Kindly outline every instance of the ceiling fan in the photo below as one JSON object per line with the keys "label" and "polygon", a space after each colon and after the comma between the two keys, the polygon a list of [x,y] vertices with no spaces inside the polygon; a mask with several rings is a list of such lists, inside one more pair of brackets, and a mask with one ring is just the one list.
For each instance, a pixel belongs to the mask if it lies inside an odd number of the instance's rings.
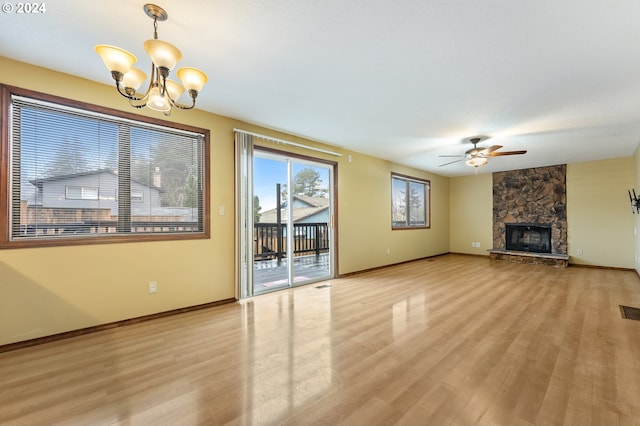
{"label": "ceiling fan", "polygon": [[445,166],[451,164],[465,160],[466,164],[475,168],[484,165],[488,162],[488,157],[493,157],[511,155],[518,155],[525,154],[527,150],[496,152],[503,146],[499,145],[495,145],[486,148],[477,146],[477,144],[488,138],[485,136],[476,136],[465,139],[469,142],[473,144],[473,148],[469,149],[462,155],[441,155],[438,157],[462,157],[460,159],[439,165],[439,167]]}

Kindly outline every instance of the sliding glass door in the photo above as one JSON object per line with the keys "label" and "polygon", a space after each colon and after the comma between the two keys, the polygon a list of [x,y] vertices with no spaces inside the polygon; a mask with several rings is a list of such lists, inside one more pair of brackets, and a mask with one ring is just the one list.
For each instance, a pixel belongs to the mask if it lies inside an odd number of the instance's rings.
{"label": "sliding glass door", "polygon": [[290,218],[288,222],[292,224],[288,231],[292,238],[290,245],[292,253],[293,266],[291,275],[294,283],[303,283],[330,278],[332,269],[331,256],[332,237],[331,230],[333,212],[331,183],[332,175],[332,170],[329,166],[316,163],[293,160],[290,165],[292,171],[291,194],[288,198]]}
{"label": "sliding glass door", "polygon": [[253,293],[257,294],[275,289],[331,278],[331,244],[330,221],[332,213],[331,191],[332,168],[324,164],[300,160],[271,152],[255,150],[253,158],[253,202],[254,206]]}
{"label": "sliding glass door", "polygon": [[334,273],[333,258],[334,231],[332,218],[334,213],[333,196],[334,165],[309,158],[294,157],[282,152],[256,148],[250,143],[236,153],[245,160],[238,165],[241,207],[239,206],[241,228],[240,232],[239,271],[240,294],[241,298],[298,285],[305,284],[332,278]]}
{"label": "sliding glass door", "polygon": [[253,160],[253,170],[254,174],[253,185],[253,230],[254,234],[253,253],[253,294],[290,286],[287,250],[287,234],[288,212],[286,200],[286,193],[288,184],[289,166],[287,159],[276,156],[265,155],[256,150]]}

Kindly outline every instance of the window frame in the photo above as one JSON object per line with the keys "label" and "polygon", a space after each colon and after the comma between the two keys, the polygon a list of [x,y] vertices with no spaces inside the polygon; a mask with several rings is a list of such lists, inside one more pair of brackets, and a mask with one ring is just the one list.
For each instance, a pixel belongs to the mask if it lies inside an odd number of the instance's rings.
{"label": "window frame", "polygon": [[[184,124],[159,119],[122,111],[106,107],[12,86],[0,84],[0,113],[2,117],[0,125],[0,207],[3,213],[0,223],[0,249],[85,245],[161,241],[210,239],[210,130]],[[168,233],[159,233],[155,234],[143,233],[94,234],[90,236],[67,237],[63,238],[11,240],[10,228],[12,201],[10,197],[10,177],[12,168],[11,157],[12,159],[10,133],[11,121],[11,100],[14,95],[57,104],[63,107],[69,107],[87,111],[93,113],[104,114],[116,118],[175,129],[204,135],[203,154],[202,158],[204,186],[202,193],[202,232]]]}
{"label": "window frame", "polygon": [[[431,229],[431,214],[430,210],[431,206],[430,200],[431,192],[431,185],[430,180],[426,179],[416,178],[417,177],[392,172],[390,181],[391,191],[391,230],[398,230],[421,229]],[[425,224],[411,225],[409,219],[406,219],[404,225],[398,225],[394,219],[394,193],[393,186],[394,180],[404,181],[406,183],[406,187],[409,188],[412,183],[424,185],[424,210]],[[407,198],[405,207],[408,211],[411,199]]]}

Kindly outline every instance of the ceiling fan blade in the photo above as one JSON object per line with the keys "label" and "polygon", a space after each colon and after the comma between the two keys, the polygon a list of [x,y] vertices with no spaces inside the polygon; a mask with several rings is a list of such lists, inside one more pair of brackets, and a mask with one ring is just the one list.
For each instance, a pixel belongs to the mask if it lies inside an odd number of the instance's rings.
{"label": "ceiling fan blade", "polygon": [[524,150],[520,150],[518,151],[514,151],[498,152],[494,152],[487,155],[493,157],[498,156],[517,155],[525,154],[528,151]]}
{"label": "ceiling fan blade", "polygon": [[458,159],[460,160],[457,160],[446,163],[440,165],[437,167],[440,167],[448,165],[462,161],[462,159]]}
{"label": "ceiling fan blade", "polygon": [[484,149],[483,152],[486,155],[488,155],[493,152],[503,147],[500,145],[494,145],[490,147]]}

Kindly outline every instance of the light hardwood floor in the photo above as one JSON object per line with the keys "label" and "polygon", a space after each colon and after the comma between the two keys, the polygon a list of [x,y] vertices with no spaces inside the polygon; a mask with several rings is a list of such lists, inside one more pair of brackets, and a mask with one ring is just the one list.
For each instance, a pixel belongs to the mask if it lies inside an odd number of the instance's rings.
{"label": "light hardwood floor", "polygon": [[320,425],[640,425],[640,321],[621,319],[619,304],[640,307],[640,280],[635,272],[574,267],[562,269],[497,261],[481,257],[446,255],[257,297],[248,300],[0,354],[0,424],[138,425],[253,424]]}

